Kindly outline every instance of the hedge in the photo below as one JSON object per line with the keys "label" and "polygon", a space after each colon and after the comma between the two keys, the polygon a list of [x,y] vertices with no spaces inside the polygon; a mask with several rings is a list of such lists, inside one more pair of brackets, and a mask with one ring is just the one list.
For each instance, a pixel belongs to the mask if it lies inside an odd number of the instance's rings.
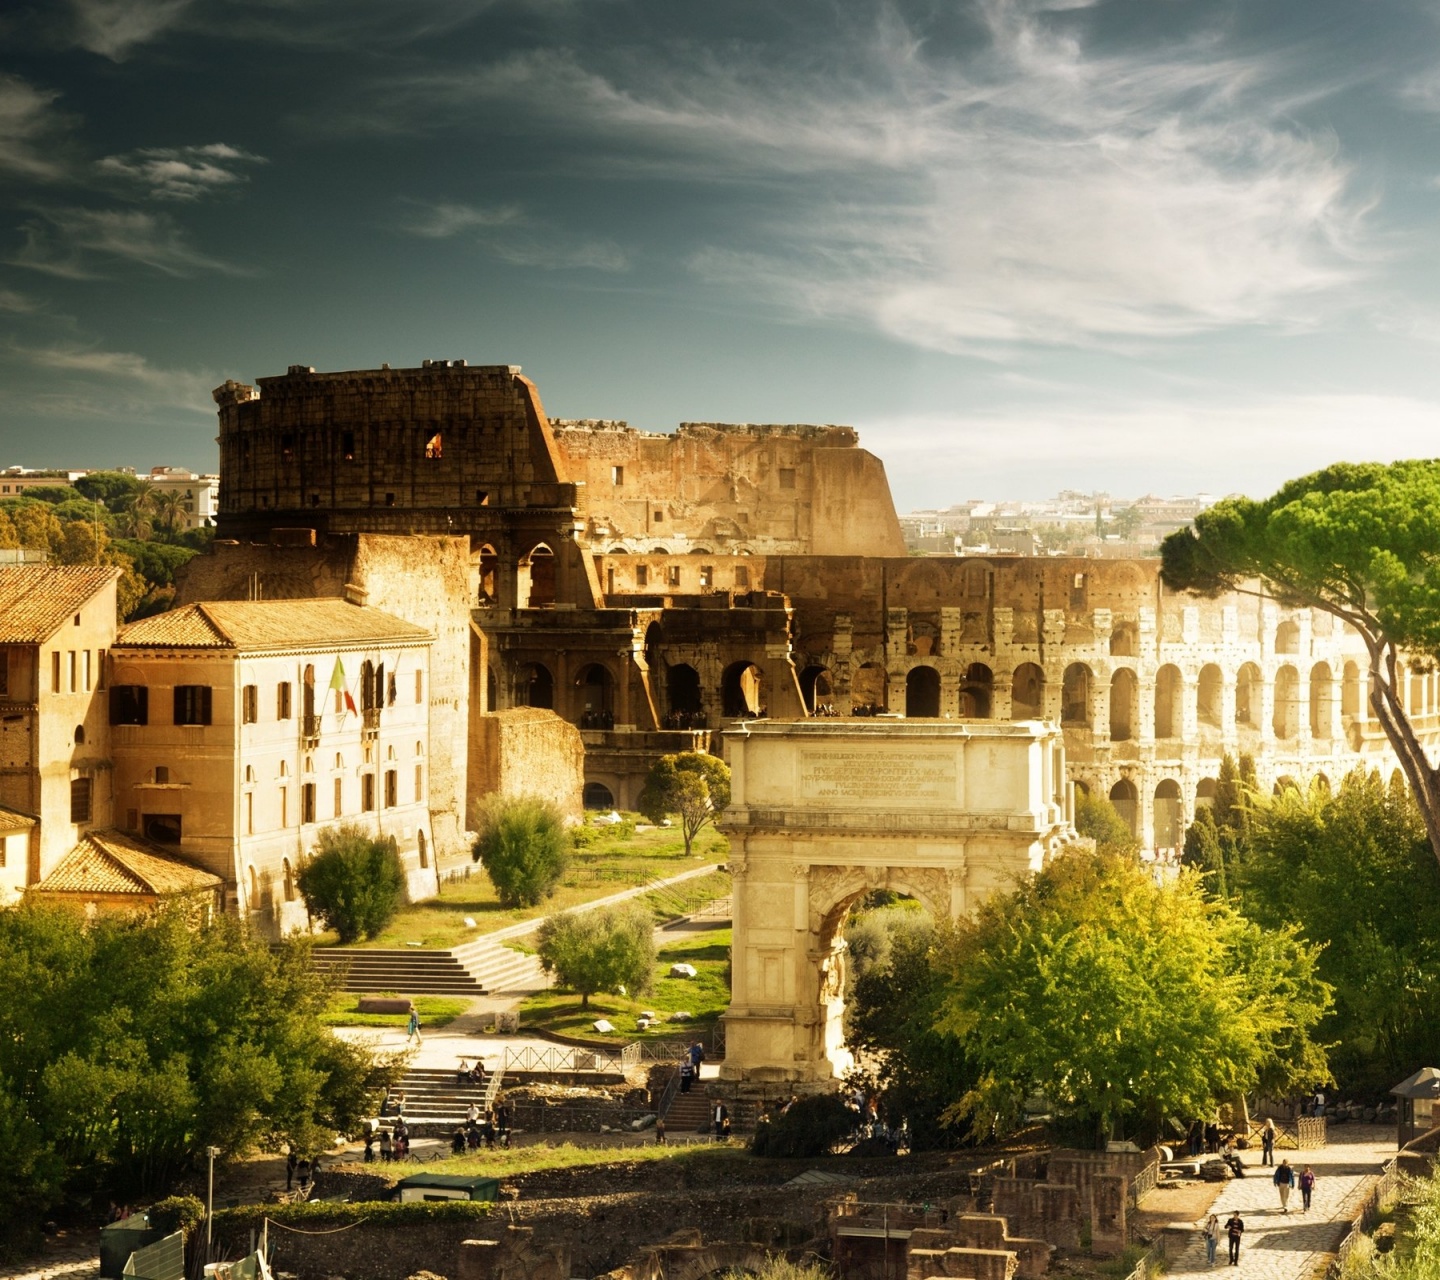
{"label": "hedge", "polygon": [[384,1226],[434,1222],[477,1220],[488,1217],[493,1209],[492,1203],[461,1200],[398,1202],[375,1201],[353,1202],[320,1201],[251,1205],[217,1211],[213,1217],[217,1229],[232,1227],[243,1229],[259,1226],[264,1218],[281,1225],[320,1224],[338,1226],[360,1223]]}

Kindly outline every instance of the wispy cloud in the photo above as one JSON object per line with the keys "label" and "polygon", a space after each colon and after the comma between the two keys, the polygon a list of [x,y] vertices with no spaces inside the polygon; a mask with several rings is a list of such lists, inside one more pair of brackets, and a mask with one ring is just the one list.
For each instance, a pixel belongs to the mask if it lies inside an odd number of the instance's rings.
{"label": "wispy cloud", "polygon": [[148,148],[102,158],[96,168],[105,178],[118,180],[127,186],[143,188],[153,199],[193,201],[247,182],[249,177],[240,171],[242,166],[266,163],[265,158],[224,143],[174,148]]}
{"label": "wispy cloud", "polygon": [[215,375],[157,368],[145,356],[133,353],[74,346],[28,347],[13,344],[9,349],[14,356],[38,368],[58,371],[108,383],[128,384],[160,407],[190,409],[207,415],[214,412],[209,390],[216,384]]}
{"label": "wispy cloud", "polygon": [[175,25],[190,7],[192,0],[71,0],[75,26],[75,42],[81,47],[117,62],[124,60],[136,46],[149,42]]}
{"label": "wispy cloud", "polygon": [[706,282],[805,316],[864,323],[922,348],[981,353],[1016,343],[1115,344],[1242,326],[1306,327],[1324,297],[1361,277],[1370,265],[1363,230],[1367,205],[1333,136],[1299,129],[1277,84],[1284,59],[1226,56],[1201,39],[1123,53],[1094,51],[1042,10],[1082,6],[983,0],[976,7],[986,37],[961,53],[938,53],[889,9],[875,26],[849,29],[822,57],[798,65],[760,48],[715,52],[681,49],[665,60],[612,55],[603,73],[570,52],[544,51],[513,56],[467,72],[390,82],[377,98],[375,128],[422,129],[449,110],[492,118],[499,103],[530,127],[565,131],[584,147],[594,171],[748,185],[758,194],[732,234],[695,247],[690,266]]}
{"label": "wispy cloud", "polygon": [[67,169],[58,156],[59,140],[66,128],[64,119],[55,108],[59,92],[39,89],[17,77],[0,75],[0,172],[31,180],[52,181],[63,177]]}
{"label": "wispy cloud", "polygon": [[44,310],[42,304],[28,296],[9,289],[0,289],[0,311],[12,315],[32,315],[37,314]]}
{"label": "wispy cloud", "polygon": [[208,255],[188,244],[184,231],[167,215],[135,210],[99,210],[68,208],[42,211],[21,228],[25,242],[10,260],[15,265],[65,278],[79,280],[104,278],[107,267],[117,263],[139,265],[172,277],[187,277],[209,272],[233,275],[246,274],[241,268]]}
{"label": "wispy cloud", "polygon": [[574,234],[543,219],[532,218],[520,205],[480,207],[454,202],[427,203],[407,200],[414,212],[400,223],[401,231],[427,239],[447,239],[465,235],[486,251],[510,265],[552,270],[581,269],[615,272],[627,270],[631,264],[630,256],[622,247],[610,240]]}

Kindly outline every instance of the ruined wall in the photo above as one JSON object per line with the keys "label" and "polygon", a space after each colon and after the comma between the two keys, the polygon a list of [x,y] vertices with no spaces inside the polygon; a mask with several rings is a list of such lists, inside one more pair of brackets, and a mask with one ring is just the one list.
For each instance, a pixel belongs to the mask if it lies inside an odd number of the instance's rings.
{"label": "ruined wall", "polygon": [[428,778],[431,821],[439,865],[467,856],[462,834],[466,829],[470,700],[469,543],[464,537],[391,538],[378,535],[354,534],[324,538],[319,544],[281,545],[216,541],[208,554],[194,558],[177,575],[177,605],[205,600],[343,598],[376,607],[432,632],[437,637],[430,653]]}
{"label": "ruined wall", "polygon": [[584,782],[584,750],[579,731],[549,710],[526,707],[473,716],[471,791],[477,801],[494,793],[507,796],[535,795],[554,802],[566,815],[579,816]]}
{"label": "ruined wall", "polygon": [[882,462],[858,446],[858,433],[849,427],[683,423],[674,435],[643,433],[616,421],[555,422],[554,436],[567,478],[582,482],[586,542],[597,550],[645,551],[747,553],[782,552],[904,554],[903,540]]}

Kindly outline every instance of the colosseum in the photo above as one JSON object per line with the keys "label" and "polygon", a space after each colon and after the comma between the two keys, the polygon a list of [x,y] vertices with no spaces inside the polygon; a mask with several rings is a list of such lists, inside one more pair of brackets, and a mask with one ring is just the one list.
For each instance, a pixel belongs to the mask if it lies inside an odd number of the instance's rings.
{"label": "colosseum", "polygon": [[[431,360],[420,368],[324,373],[293,365],[286,375],[218,388],[222,482],[218,541],[182,581],[182,599],[344,594],[366,599],[437,632],[431,727],[452,767],[432,774],[432,809],[449,815],[454,847],[482,775],[480,718],[514,706],[548,707],[577,726],[584,742],[587,804],[633,806],[648,764],[661,752],[709,745],[729,722],[761,716],[858,715],[1052,720],[1063,726],[1071,781],[1112,800],[1148,849],[1176,849],[1195,810],[1212,796],[1222,754],[1249,752],[1264,786],[1333,782],[1361,762],[1393,768],[1388,746],[1366,703],[1367,656],[1359,638],[1324,613],[1284,608],[1258,591],[1207,600],[1166,591],[1156,561],[1005,556],[926,558],[907,557],[882,463],[844,426],[684,424],[673,434],[649,434],[615,421],[551,421],[519,368]],[[1407,684],[1410,711],[1423,734],[1440,734],[1440,686],[1434,673],[1413,672]]]}

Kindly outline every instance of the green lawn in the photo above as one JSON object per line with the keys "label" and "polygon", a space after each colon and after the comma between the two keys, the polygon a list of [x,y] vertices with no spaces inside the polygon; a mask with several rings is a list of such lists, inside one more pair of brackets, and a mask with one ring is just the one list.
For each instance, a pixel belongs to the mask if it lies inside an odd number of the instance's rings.
{"label": "green lawn", "polygon": [[[589,847],[574,851],[568,873],[554,897],[533,908],[502,908],[482,867],[475,863],[468,879],[443,885],[439,898],[405,907],[379,936],[357,945],[366,947],[397,948],[416,942],[427,948],[445,949],[506,926],[572,908],[651,881],[668,878],[708,862],[724,861],[728,854],[728,841],[709,827],[696,836],[693,856],[686,858],[679,830],[655,828],[636,832],[592,828]],[[663,890],[651,907],[663,915],[682,913],[728,891],[728,876],[723,888],[702,890],[681,886],[667,894]],[[334,933],[318,936],[321,945],[337,941]],[[463,924],[467,916],[477,921],[474,930]],[[715,876],[696,879],[715,883]]]}
{"label": "green lawn", "polygon": [[[601,1165],[621,1165],[662,1160],[743,1160],[749,1158],[732,1147],[701,1145],[658,1145],[652,1144],[625,1147],[620,1155],[615,1147],[535,1144],[483,1152],[426,1163],[423,1167],[425,1173],[454,1174],[503,1177],[551,1169]],[[401,1166],[397,1178],[415,1170],[411,1167]]]}
{"label": "green lawn", "polygon": [[[730,1002],[729,961],[732,933],[727,928],[710,931],[662,948],[657,955],[656,977],[652,993],[636,998],[606,994],[593,995],[584,1009],[575,994],[553,989],[527,998],[521,1007],[522,1028],[538,1028],[583,1038],[602,1039],[591,1024],[604,1016],[617,1028],[607,1041],[627,1042],[638,1037],[655,1039],[681,1036],[713,1026]],[[648,1031],[640,1031],[635,1020],[644,1010],[664,1015],[681,1010],[694,1014],[693,1020],[681,1023],[660,1022]],[[694,979],[665,977],[671,963],[689,962],[699,971]]]}
{"label": "green lawn", "polygon": [[[403,1027],[408,1023],[408,1014],[358,1013],[358,1003],[365,995],[341,991],[331,996],[327,1012],[321,1015],[321,1021],[330,1026]],[[430,1030],[448,1025],[467,1010],[471,1002],[462,998],[423,995],[412,998],[420,1016],[423,1029]],[[371,995],[392,995],[396,993],[367,993]]]}

